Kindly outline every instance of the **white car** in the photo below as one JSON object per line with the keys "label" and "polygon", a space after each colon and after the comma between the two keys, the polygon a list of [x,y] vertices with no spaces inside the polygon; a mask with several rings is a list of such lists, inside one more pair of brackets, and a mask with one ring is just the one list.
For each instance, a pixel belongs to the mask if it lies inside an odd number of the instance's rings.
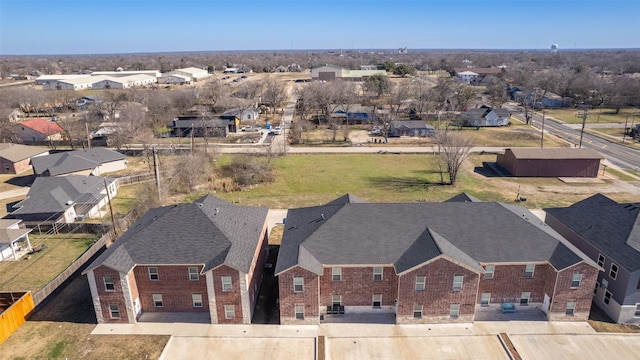
{"label": "white car", "polygon": [[280,127],[275,127],[272,131],[272,132],[274,135],[278,135],[282,134],[282,128]]}

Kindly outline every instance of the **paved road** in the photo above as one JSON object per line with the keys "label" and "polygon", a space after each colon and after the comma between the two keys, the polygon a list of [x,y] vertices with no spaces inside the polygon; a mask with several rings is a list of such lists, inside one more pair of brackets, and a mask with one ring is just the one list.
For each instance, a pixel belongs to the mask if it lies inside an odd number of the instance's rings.
{"label": "paved road", "polygon": [[[614,143],[588,133],[583,132],[582,147],[592,148],[600,152],[609,162],[622,168],[633,169],[635,170],[640,168],[640,151]],[[550,133],[564,139],[577,146],[580,142],[581,125],[578,126],[566,124],[554,121],[546,120],[544,124],[545,128],[545,133]],[[531,117],[531,125],[538,128],[542,127],[542,116],[536,113]],[[521,121],[525,121],[524,114],[517,112],[520,110],[512,107],[509,109],[514,110],[513,116]]]}

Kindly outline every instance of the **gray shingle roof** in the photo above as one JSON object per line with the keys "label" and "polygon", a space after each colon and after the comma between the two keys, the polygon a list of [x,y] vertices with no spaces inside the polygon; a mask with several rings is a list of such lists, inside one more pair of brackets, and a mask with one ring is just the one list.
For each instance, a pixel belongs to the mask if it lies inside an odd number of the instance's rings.
{"label": "gray shingle roof", "polygon": [[144,215],[108,249],[88,267],[86,271],[104,265],[126,274],[136,265],[204,264],[203,272],[222,265],[226,265],[248,274],[266,219],[268,209],[237,206],[223,201],[209,194],[193,203],[186,203],[152,209]]}
{"label": "gray shingle roof", "polygon": [[126,157],[122,154],[112,150],[101,148],[64,152],[37,157],[31,159],[31,163],[36,174],[42,174],[48,171],[50,177],[52,176],[86,170],[92,170],[102,164],[125,159]]}
{"label": "gray shingle roof", "polygon": [[511,148],[506,150],[508,150],[512,152],[516,158],[521,159],[602,159],[603,157],[596,150],[589,148],[546,148],[542,149],[538,148]]}
{"label": "gray shingle roof", "polygon": [[524,262],[549,262],[559,270],[588,259],[581,253],[577,254],[569,248],[570,244],[523,207],[489,202],[445,202],[441,203],[411,203],[389,204],[347,203],[340,205],[329,205],[289,210],[285,229],[276,267],[276,275],[297,265],[321,275],[323,265],[394,265],[398,273],[441,254],[448,256],[482,272],[479,263]]}
{"label": "gray shingle roof", "polygon": [[631,272],[640,271],[640,204],[626,203],[619,204],[603,195],[598,194],[565,208],[555,208],[545,209],[548,215],[552,216],[616,262]]}
{"label": "gray shingle roof", "polygon": [[47,153],[49,150],[45,148],[8,143],[0,143],[0,157],[8,160],[12,162],[16,162],[34,157],[34,156]]}
{"label": "gray shingle roof", "polygon": [[[21,218],[22,215],[33,214],[47,214],[62,213],[71,206],[85,205],[88,209],[99,203],[106,195],[106,191],[104,185],[104,178],[93,176],[70,175],[62,177],[36,177],[25,199],[14,206],[17,210],[13,211],[10,215],[16,218]],[[107,178],[107,182],[110,183],[114,180]],[[67,202],[73,202],[70,206]]]}
{"label": "gray shingle roof", "polygon": [[463,192],[445,201],[446,202],[481,202],[481,200],[465,192]]}

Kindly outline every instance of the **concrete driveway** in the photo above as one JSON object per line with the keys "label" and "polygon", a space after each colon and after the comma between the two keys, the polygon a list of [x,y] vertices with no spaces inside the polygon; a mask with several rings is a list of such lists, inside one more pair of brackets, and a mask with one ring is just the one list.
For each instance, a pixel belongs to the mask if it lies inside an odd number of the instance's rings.
{"label": "concrete driveway", "polygon": [[552,359],[575,360],[592,360],[615,359],[633,360],[640,359],[640,337],[636,334],[619,334],[600,333],[596,334],[556,334],[508,335],[522,359],[527,360],[545,360]]}
{"label": "concrete driveway", "polygon": [[235,359],[241,360],[248,359],[282,359],[315,360],[315,338],[225,338],[203,337],[179,337],[175,336],[170,339],[158,360],[182,359],[186,360],[193,359],[224,359],[228,360]]}

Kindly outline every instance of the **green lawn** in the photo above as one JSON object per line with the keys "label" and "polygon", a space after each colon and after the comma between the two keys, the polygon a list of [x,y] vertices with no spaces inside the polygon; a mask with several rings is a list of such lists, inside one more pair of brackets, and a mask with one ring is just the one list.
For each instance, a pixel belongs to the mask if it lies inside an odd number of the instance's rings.
{"label": "green lawn", "polygon": [[[619,113],[615,115],[615,110],[607,108],[602,109],[598,108],[588,110],[587,123],[615,123],[624,124],[627,119],[629,124],[631,124],[634,115],[640,115],[636,109],[621,109]],[[545,113],[549,116],[567,123],[576,124],[582,124],[582,110],[575,108],[564,108],[562,109],[545,109]],[[636,124],[640,120],[640,117],[636,116],[635,119]]]}
{"label": "green lawn", "polygon": [[22,291],[29,290],[33,292],[37,291],[52,280],[90,247],[99,238],[95,235],[83,234],[70,234],[42,235],[30,234],[29,238],[32,246],[46,244],[46,249],[37,253],[25,256],[20,261],[8,261],[0,262],[0,291]]}

